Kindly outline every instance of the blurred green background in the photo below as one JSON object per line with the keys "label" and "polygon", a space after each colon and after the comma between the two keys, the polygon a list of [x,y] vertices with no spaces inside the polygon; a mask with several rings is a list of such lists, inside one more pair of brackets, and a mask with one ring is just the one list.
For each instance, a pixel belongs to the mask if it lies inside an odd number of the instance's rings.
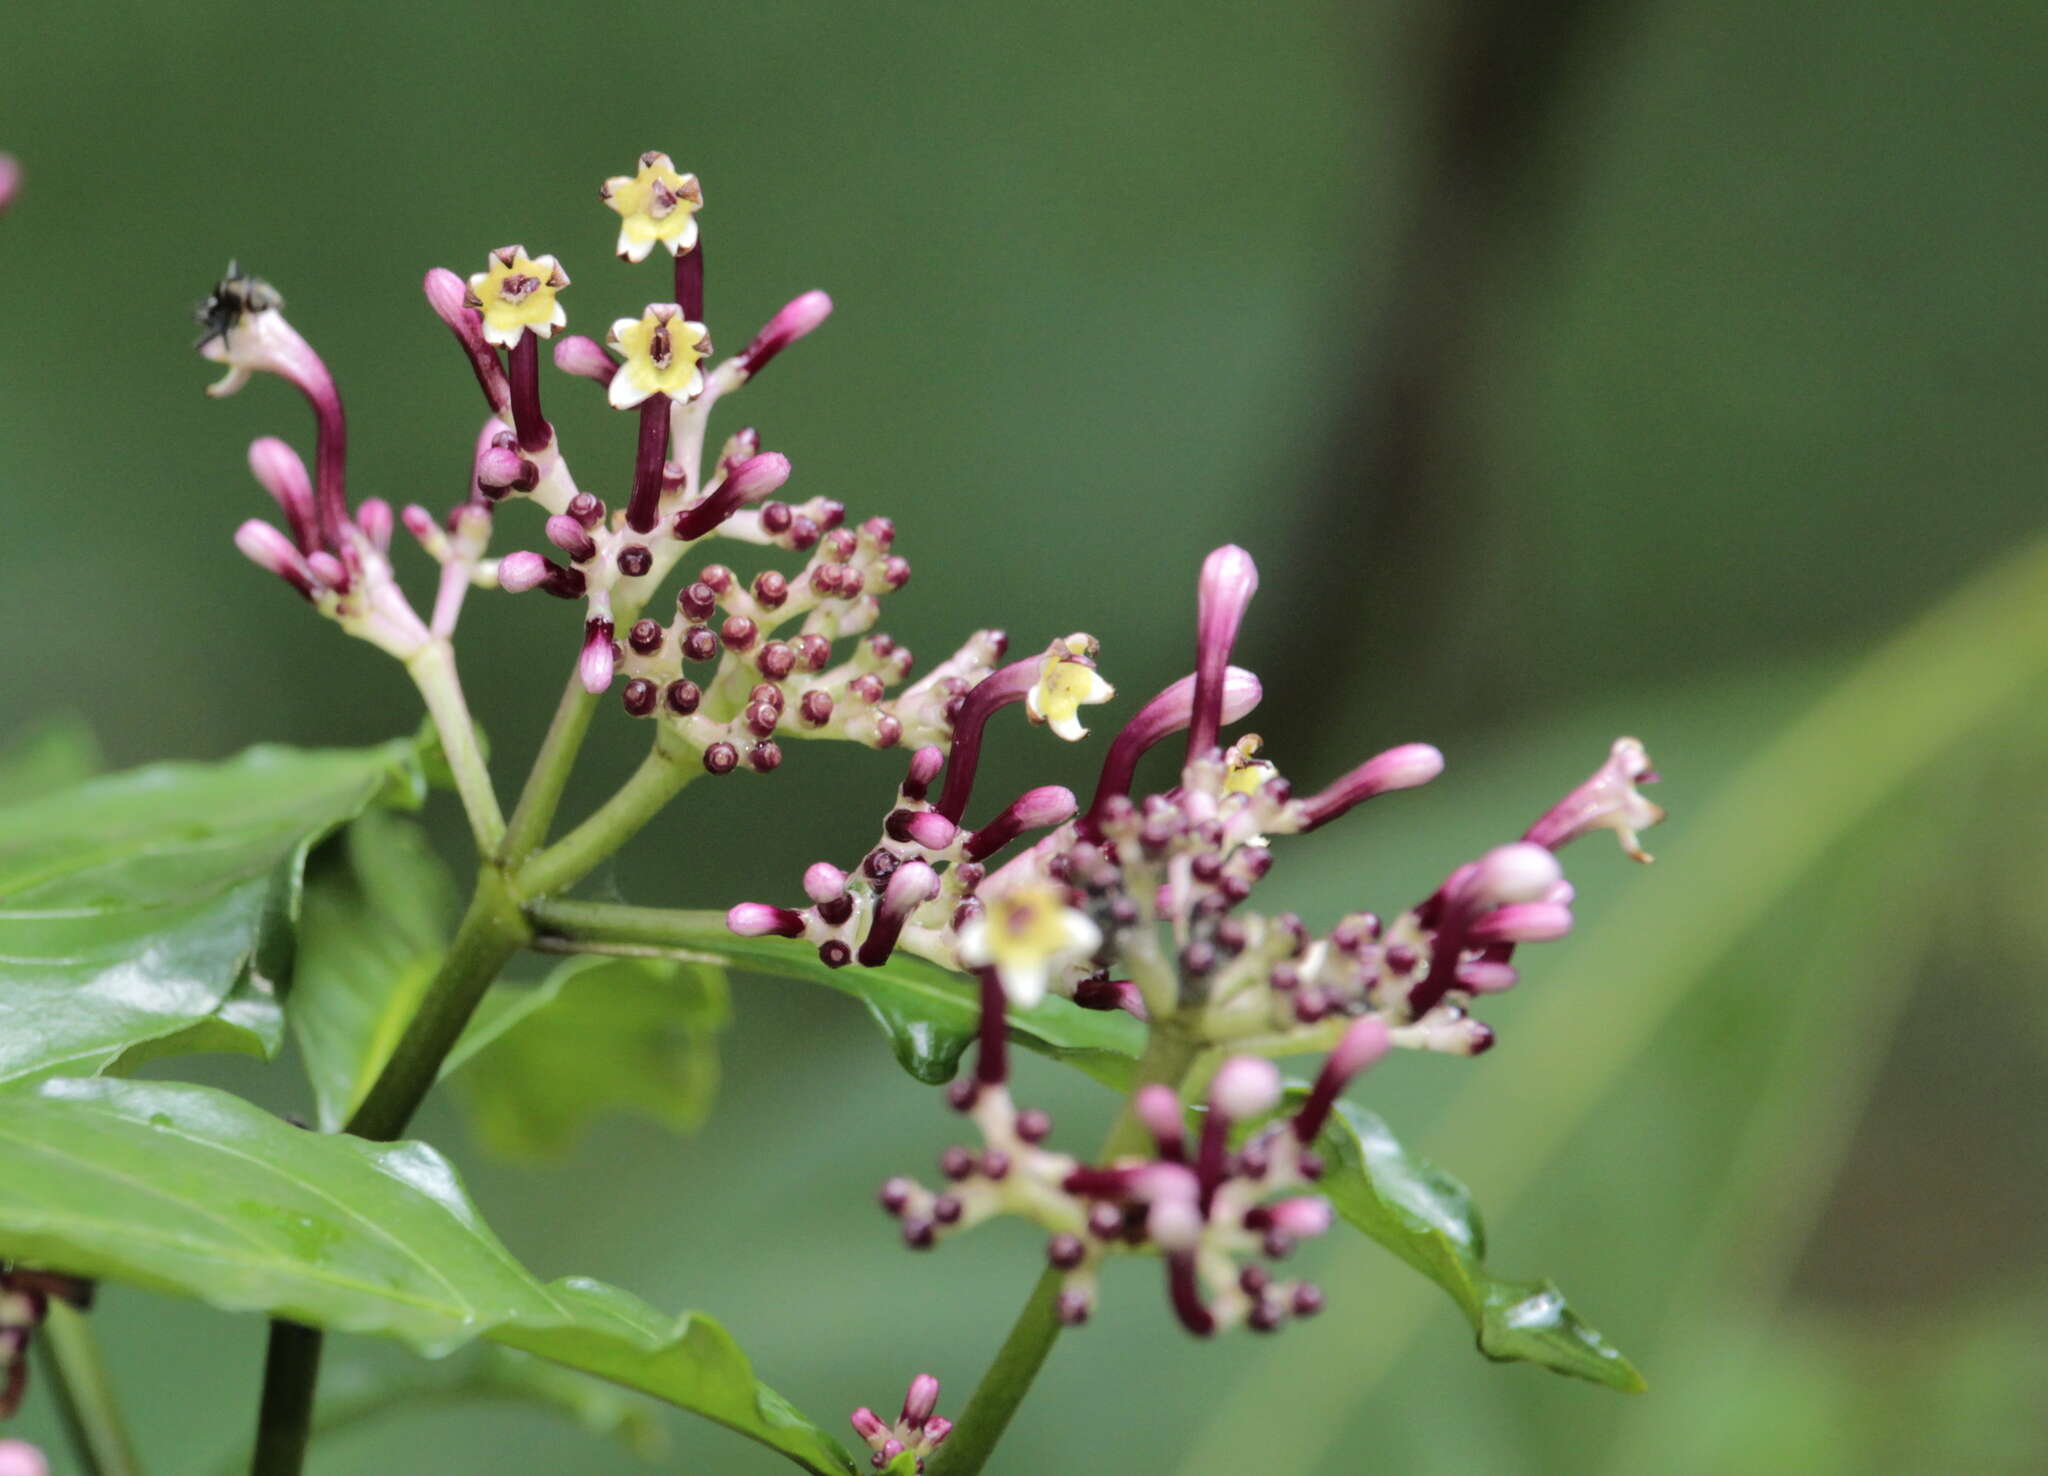
{"label": "blurred green background", "polygon": [[[259,432],[310,440],[302,406],[274,381],[211,404],[184,317],[232,254],[279,285],[349,397],[355,492],[444,506],[462,490],[478,408],[466,368],[418,297],[420,273],[514,240],[564,258],[572,325],[591,332],[660,290],[615,259],[596,184],[654,146],[704,176],[710,324],[729,348],[797,289],[828,287],[838,313],[733,408],[797,465],[795,489],[894,516],[917,575],[885,624],[928,659],[982,623],[1029,642],[1092,629],[1128,698],[1187,668],[1196,561],[1225,538],[1253,549],[1266,581],[1241,658],[1268,679],[1258,726],[1284,770],[1309,783],[1388,743],[1427,737],[1452,758],[1438,786],[1286,850],[1269,892],[1325,922],[1347,906],[1399,907],[1583,776],[1618,731],[1638,732],[1668,778],[1648,872],[1595,843],[1570,856],[1584,924],[1490,1011],[1503,1045],[1485,1061],[1395,1060],[1362,1093],[1489,1207],[1498,1268],[1556,1277],[1652,1383],[1637,1399],[1478,1359],[1451,1305],[1387,1257],[1340,1232],[1307,1253],[1333,1310],[1281,1338],[1196,1345],[1172,1326],[1152,1267],[1119,1267],[1095,1326],[1065,1341],[994,1467],[1003,1473],[2041,1471],[2048,1376],[2048,994],[2042,987],[2048,636],[2041,469],[2048,461],[2048,14],[2036,3],[1640,3],[845,5],[272,6],[27,0],[3,24],[0,145],[24,161],[27,189],[0,229],[1,731],[60,710],[87,718],[114,763],[227,754],[254,740],[359,743],[413,728],[414,695],[383,657],[320,626],[227,543],[262,503],[241,454]],[[956,1413],[1037,1268],[1034,1237],[1010,1225],[912,1258],[867,1200],[884,1173],[924,1168],[952,1129],[847,998],[743,979],[719,1103],[696,1138],[611,1119],[564,1165],[493,1161],[443,1102],[419,1126],[460,1161],[492,1222],[536,1272],[593,1274],[726,1321],[769,1380],[824,1424],[932,1369]],[[801,746],[774,780],[698,787],[586,891],[690,906],[792,896],[808,860],[857,856],[897,779],[897,760]],[[154,1471],[206,1473],[247,1438],[262,1327],[111,1289],[100,1322]],[[637,1471],[635,1458],[532,1412],[399,1412],[323,1442],[313,1472]],[[563,605],[490,596],[465,621],[465,681],[506,767],[531,752],[576,642]],[[563,383],[548,405],[586,487],[628,477],[633,435],[585,384]],[[1061,750],[1018,724],[998,742],[984,792],[1088,776],[1098,750]],[[736,1437],[676,1415],[666,1469],[723,1474],[782,1469]],[[1099,1090],[1030,1062],[1026,1085],[1084,1143],[1110,1111]],[[645,730],[601,720],[572,809],[627,769]],[[284,1108],[302,1104],[293,1070],[234,1061],[184,1067]],[[343,1338],[329,1354],[341,1373],[396,1356]],[[18,1429],[54,1440],[44,1400]],[[516,510],[500,547],[538,541]]]}

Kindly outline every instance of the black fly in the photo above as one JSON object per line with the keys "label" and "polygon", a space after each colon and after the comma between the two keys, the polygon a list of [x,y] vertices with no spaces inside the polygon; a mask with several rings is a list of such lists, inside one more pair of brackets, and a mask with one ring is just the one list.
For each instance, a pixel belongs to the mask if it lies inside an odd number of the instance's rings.
{"label": "black fly", "polygon": [[243,272],[236,262],[231,261],[224,276],[206,299],[195,308],[194,318],[204,331],[194,347],[200,347],[218,337],[226,345],[231,328],[244,314],[271,310],[282,306],[282,296],[264,280]]}

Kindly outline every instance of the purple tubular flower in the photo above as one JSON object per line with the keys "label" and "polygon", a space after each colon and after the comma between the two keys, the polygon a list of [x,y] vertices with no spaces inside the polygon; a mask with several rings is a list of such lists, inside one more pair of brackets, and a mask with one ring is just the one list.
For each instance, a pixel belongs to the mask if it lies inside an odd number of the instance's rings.
{"label": "purple tubular flower", "polygon": [[682,310],[683,317],[690,322],[703,322],[705,289],[702,238],[689,250],[675,256],[673,281],[674,301]]}
{"label": "purple tubular flower", "polygon": [[1436,778],[1444,768],[1443,754],[1431,744],[1415,743],[1392,748],[1362,763],[1333,784],[1303,802],[1306,819],[1304,830],[1311,831],[1337,818],[1364,801],[1384,793],[1419,787]]}
{"label": "purple tubular flower", "polygon": [[509,352],[510,412],[521,449],[530,455],[545,451],[554,441],[553,431],[541,410],[539,379],[539,340],[531,330],[523,331]]}
{"label": "purple tubular flower", "polygon": [[926,1421],[924,1428],[925,1443],[927,1447],[936,1447],[944,1441],[953,1427],[952,1421],[942,1416],[934,1416]]}
{"label": "purple tubular flower", "polygon": [[1218,1071],[1210,1089],[1209,1104],[1198,1149],[1196,1167],[1203,1211],[1207,1210],[1226,1174],[1229,1134],[1233,1124],[1262,1116],[1278,1104],[1281,1088],[1279,1072],[1272,1062],[1259,1057],[1241,1056],[1228,1059]]}
{"label": "purple tubular flower", "polygon": [[593,616],[586,621],[586,635],[578,666],[579,677],[586,691],[594,695],[604,692],[610,685],[615,672],[616,658],[613,640],[614,630],[612,620]]}
{"label": "purple tubular flower", "polygon": [[582,335],[568,335],[555,341],[553,356],[555,365],[560,371],[588,379],[607,387],[617,371],[618,361],[604,346],[593,339]]}
{"label": "purple tubular flower", "polygon": [[900,866],[892,873],[872,919],[868,933],[856,953],[857,960],[863,967],[877,967],[886,962],[893,951],[902,929],[913,911],[936,894],[939,884],[938,874],[923,861],[909,861]]}
{"label": "purple tubular flower", "polygon": [[1027,791],[982,827],[971,834],[965,846],[965,860],[976,863],[1000,850],[1027,830],[1050,828],[1064,823],[1076,813],[1079,804],[1071,791],[1061,786],[1041,786]]}
{"label": "purple tubular flower", "polygon": [[850,1416],[850,1423],[863,1440],[872,1444],[888,1437],[889,1427],[885,1424],[867,1407],[861,1407],[853,1411]]}
{"label": "purple tubular flower", "polygon": [[762,903],[740,903],[729,909],[726,920],[729,931],[742,937],[778,936],[788,938],[801,938],[807,929],[802,914],[793,910]]}
{"label": "purple tubular flower", "polygon": [[917,750],[912,757],[900,791],[906,800],[921,801],[926,798],[930,786],[945,764],[945,750],[935,745],[927,745]]}
{"label": "purple tubular flower", "polygon": [[480,488],[488,492],[502,493],[529,479],[534,469],[532,463],[511,448],[487,444],[477,453],[474,468],[474,478]]}
{"label": "purple tubular flower", "polygon": [[1636,784],[1655,782],[1658,777],[1640,740],[1626,737],[1616,740],[1604,765],[1534,823],[1524,835],[1524,840],[1555,850],[1596,828],[1615,830],[1625,853],[1645,864],[1652,859],[1638,844],[1635,833],[1661,821],[1664,811],[1637,793]]}
{"label": "purple tubular flower", "polygon": [[1307,1099],[1292,1121],[1296,1140],[1305,1146],[1313,1142],[1323,1127],[1338,1097],[1352,1079],[1386,1055],[1392,1044],[1386,1025],[1378,1016],[1365,1016],[1351,1026],[1327,1059]]}
{"label": "purple tubular flower", "polygon": [[261,568],[285,580],[303,596],[311,599],[317,581],[307,559],[290,539],[270,524],[254,519],[244,522],[235,532],[234,541],[238,549]]}
{"label": "purple tubular flower", "polygon": [[1202,1301],[1197,1276],[1196,1258],[1192,1251],[1177,1251],[1166,1256],[1170,1303],[1180,1321],[1194,1335],[1204,1337],[1211,1335],[1215,1329],[1214,1318]]}
{"label": "purple tubular flower", "polygon": [[468,357],[480,387],[492,411],[501,415],[508,412],[511,399],[509,385],[497,352],[483,337],[481,313],[465,304],[467,285],[454,271],[437,267],[427,273],[422,287],[431,308],[451,330]]}
{"label": "purple tubular flower", "polygon": [[703,537],[721,524],[742,506],[770,495],[786,483],[791,473],[789,460],[780,453],[766,452],[749,458],[736,466],[700,501],[678,514],[675,523],[676,535],[685,541]]}
{"label": "purple tubular flower", "polygon": [[301,458],[288,444],[277,438],[265,436],[252,442],[247,456],[251,472],[283,512],[298,548],[308,554],[320,546],[317,514],[312,483]]}
{"label": "purple tubular flower", "polygon": [[1171,1087],[1154,1082],[1141,1089],[1133,1099],[1133,1112],[1155,1139],[1162,1159],[1174,1163],[1184,1162],[1186,1155],[1185,1121],[1178,1095]]}
{"label": "purple tubular flower", "polygon": [[662,475],[668,449],[670,425],[670,398],[657,392],[642,402],[633,486],[626,514],[627,525],[640,534],[652,533],[659,520],[659,502],[662,491]]}
{"label": "purple tubular flower", "polygon": [[738,366],[748,377],[756,374],[784,349],[816,329],[832,311],[833,303],[826,293],[814,290],[801,295],[784,306],[755,337],[737,359]]}
{"label": "purple tubular flower", "polygon": [[998,668],[966,694],[953,724],[952,742],[937,812],[956,823],[961,820],[974,783],[984,729],[995,711],[1023,700],[1038,680],[1045,657],[1040,653]]}
{"label": "purple tubular flower", "polygon": [[1330,1203],[1321,1197],[1311,1195],[1282,1200],[1269,1207],[1268,1216],[1273,1227],[1296,1241],[1315,1238],[1327,1232],[1333,1221]]}
{"label": "purple tubular flower", "polygon": [[[1175,682],[1152,699],[1124,726],[1110,746],[1083,829],[1095,831],[1106,804],[1113,798],[1127,796],[1140,758],[1160,741],[1187,727],[1192,720],[1197,677],[1192,675]],[[1231,666],[1225,672],[1222,687],[1221,723],[1234,723],[1250,713],[1262,697],[1261,683],[1252,672]]]}
{"label": "purple tubular flower", "polygon": [[1001,1085],[1007,1078],[1007,1033],[1006,1020],[1007,998],[995,969],[977,970],[980,989],[979,1045],[976,1080],[986,1086]]}
{"label": "purple tubular flower", "polygon": [[922,1430],[935,1411],[940,1389],[939,1379],[927,1373],[919,1373],[912,1381],[908,1388],[902,1408],[901,1421],[913,1429]]}
{"label": "purple tubular flower", "polygon": [[1203,757],[1215,748],[1222,720],[1224,673],[1242,620],[1258,585],[1258,572],[1250,554],[1236,545],[1226,545],[1213,551],[1204,561],[1198,587],[1197,651],[1193,710],[1189,728],[1188,758]]}

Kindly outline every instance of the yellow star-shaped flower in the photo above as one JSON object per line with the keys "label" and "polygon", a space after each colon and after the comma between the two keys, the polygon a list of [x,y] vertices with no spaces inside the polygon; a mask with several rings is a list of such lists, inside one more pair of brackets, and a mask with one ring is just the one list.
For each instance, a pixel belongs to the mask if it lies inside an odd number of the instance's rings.
{"label": "yellow star-shaped flower", "polygon": [[695,216],[703,204],[702,190],[696,175],[677,172],[669,156],[656,150],[642,154],[637,175],[608,178],[601,189],[600,198],[623,218],[616,252],[623,258],[636,263],[644,260],[658,242],[677,257],[695,248],[699,231]]}
{"label": "yellow star-shaped flower", "polygon": [[555,295],[571,281],[554,256],[527,257],[523,246],[509,246],[492,251],[487,271],[469,277],[467,303],[482,313],[484,338],[488,341],[511,349],[523,333],[529,330],[543,340],[568,321]]}
{"label": "yellow star-shaped flower", "polygon": [[1031,722],[1047,724],[1063,740],[1075,741],[1087,735],[1077,718],[1080,706],[1100,704],[1113,698],[1115,689],[1100,676],[1092,660],[1100,644],[1091,636],[1077,632],[1048,648],[1039,680],[1026,695],[1026,709]]}
{"label": "yellow star-shaped flower", "polygon": [[1101,932],[1086,915],[1066,905],[1060,894],[1049,885],[1035,883],[1021,886],[988,900],[985,912],[969,921],[960,931],[958,942],[960,961],[974,968],[993,966],[1009,1001],[1026,1009],[1042,1000],[1056,971],[1090,957],[1101,944]]}
{"label": "yellow star-shaped flower", "polygon": [[1226,793],[1252,795],[1277,774],[1277,769],[1271,762],[1255,757],[1264,742],[1257,734],[1245,734],[1225,753],[1225,773],[1224,788]]}
{"label": "yellow star-shaped flower", "polygon": [[681,308],[674,303],[654,303],[638,319],[624,318],[614,321],[607,337],[625,356],[609,384],[609,403],[620,410],[637,406],[656,393],[684,400],[701,393],[705,380],[698,366],[713,348],[704,324],[684,319]]}

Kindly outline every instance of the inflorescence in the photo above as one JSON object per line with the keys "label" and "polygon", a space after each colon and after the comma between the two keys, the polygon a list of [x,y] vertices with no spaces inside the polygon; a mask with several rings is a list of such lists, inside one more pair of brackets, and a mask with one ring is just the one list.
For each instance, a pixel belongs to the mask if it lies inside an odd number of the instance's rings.
{"label": "inflorescence", "polygon": [[[874,847],[849,872],[820,861],[804,874],[809,906],[736,905],[727,919],[735,933],[804,939],[828,965],[880,966],[898,948],[979,977],[983,1017],[975,1075],[948,1088],[949,1103],[975,1123],[981,1147],[950,1146],[939,1158],[942,1189],[891,1177],[878,1197],[919,1250],[1000,1214],[1021,1215],[1047,1230],[1046,1258],[1062,1276],[1058,1313],[1070,1325],[1090,1316],[1104,1259],[1135,1250],[1163,1256],[1173,1310],[1198,1335],[1240,1324],[1262,1331],[1320,1310],[1323,1295],[1311,1283],[1279,1280],[1264,1266],[1330,1225],[1328,1202],[1308,1192],[1323,1170],[1313,1146],[1344,1086],[1395,1046],[1471,1057],[1491,1047],[1494,1033],[1470,1012],[1477,999],[1516,983],[1515,948],[1569,931],[1572,894],[1554,852],[1591,829],[1615,830],[1627,854],[1646,861],[1635,834],[1662,817],[1636,787],[1655,778],[1641,743],[1621,738],[1598,770],[1513,841],[1455,869],[1429,897],[1389,920],[1357,911],[1318,937],[1294,914],[1262,915],[1244,906],[1271,865],[1270,838],[1316,831],[1372,797],[1429,783],[1444,767],[1436,748],[1412,743],[1376,755],[1317,793],[1298,797],[1249,733],[1226,745],[1220,730],[1246,716],[1261,696],[1257,679],[1228,660],[1258,576],[1248,553],[1228,546],[1208,557],[1199,582],[1196,670],[1147,702],[1113,739],[1086,810],[1064,788],[1031,789],[977,828],[963,825],[988,718],[1011,702],[1077,736],[1076,707],[1111,695],[1094,668],[1096,642],[1079,634],[991,673],[960,702],[949,745],[917,750]],[[1152,1153],[1093,1166],[1047,1147],[1049,1116],[1015,1106],[1008,1089],[1006,1011],[1034,1006],[1049,993],[1172,1027],[1226,1053],[1194,1123],[1172,1086],[1144,1086],[1131,1106],[1153,1141]],[[1185,730],[1188,744],[1178,784],[1163,793],[1133,795],[1137,764],[1148,749]],[[1286,1096],[1272,1056],[1327,1051],[1319,1077],[1275,1120]],[[1010,860],[991,867],[995,851],[1031,830],[1047,831]]]}
{"label": "inflorescence", "polygon": [[[618,508],[578,486],[541,404],[540,345],[565,327],[568,274],[555,256],[502,246],[468,279],[440,267],[425,275],[424,295],[462,348],[487,405],[465,493],[444,516],[371,498],[351,506],[346,490],[347,417],[329,368],[284,317],[280,293],[234,266],[199,310],[201,353],[229,371],[209,392],[233,394],[257,371],[280,374],[306,396],[317,423],[314,472],[282,441],[267,436],[250,447],[250,469],[280,507],[285,527],[251,519],[236,532],[237,546],[347,630],[409,663],[449,641],[470,587],[542,591],[584,607],[578,676],[591,694],[617,687],[625,712],[660,723],[665,740],[696,754],[710,774],[776,769],[785,737],[841,738],[880,748],[945,740],[951,706],[1001,658],[1001,638],[984,632],[909,686],[912,654],[881,633],[841,650],[838,643],[873,630],[883,597],[910,579],[887,517],[853,522],[837,499],[782,497],[792,466],[747,427],[729,436],[707,468],[704,453],[711,410],[829,316],[831,299],[813,290],[790,301],[739,353],[712,365],[698,224],[702,187],[659,152],[646,153],[635,174],[607,180],[601,198],[621,217],[618,254],[639,263],[659,245],[675,258],[671,295],[611,324],[605,342],[565,333],[552,348],[555,368],[604,387],[611,406],[637,415],[632,488]],[[684,584],[668,616],[650,612],[663,581],[711,537],[800,555],[801,567],[740,576],[724,562],[705,562]],[[388,556],[394,523],[401,523],[443,571],[431,612],[422,617],[400,589]],[[539,504],[549,550],[487,555],[497,508],[514,499]]]}
{"label": "inflorescence", "polygon": [[[947,1093],[981,1138],[940,1155],[941,1190],[892,1177],[879,1198],[918,1249],[1001,1214],[1021,1215],[1044,1228],[1063,1322],[1086,1321],[1108,1256],[1142,1251],[1163,1257],[1172,1309],[1198,1335],[1239,1324],[1266,1331],[1322,1307],[1319,1289],[1266,1268],[1331,1223],[1314,1144],[1346,1084],[1395,1047],[1473,1057],[1494,1042],[1473,1005],[1517,982],[1516,947],[1566,934],[1573,893],[1555,853],[1589,830],[1610,829],[1643,862],[1636,834],[1662,817],[1636,786],[1656,779],[1641,743],[1620,738],[1599,769],[1513,841],[1457,868],[1424,900],[1389,919],[1359,910],[1318,935],[1294,914],[1263,915],[1245,905],[1271,866],[1273,839],[1317,830],[1373,797],[1426,784],[1442,772],[1442,754],[1421,742],[1385,750],[1313,794],[1297,795],[1251,734],[1223,737],[1259,703],[1260,681],[1229,658],[1259,578],[1249,553],[1227,546],[1209,555],[1199,577],[1194,671],[1144,703],[1113,737],[1088,804],[1060,785],[1034,786],[978,822],[968,816],[984,738],[996,713],[1013,705],[1066,741],[1084,738],[1083,710],[1112,700],[1094,636],[1075,632],[1011,661],[1003,632],[981,629],[915,682],[911,653],[874,629],[883,597],[909,580],[888,518],[852,522],[836,499],[783,497],[792,467],[747,427],[704,463],[710,412],[831,312],[822,291],[793,299],[737,354],[716,363],[705,314],[700,182],[654,151],[600,192],[620,220],[618,254],[639,263],[661,246],[673,259],[672,291],[596,339],[564,334],[551,352],[556,369],[603,386],[612,407],[637,414],[633,483],[617,508],[578,486],[541,404],[539,345],[565,328],[569,276],[555,256],[502,246],[471,277],[430,270],[424,294],[463,350],[487,406],[464,494],[444,516],[346,495],[346,415],[329,369],[285,319],[279,293],[233,267],[200,310],[202,354],[228,368],[211,393],[233,394],[257,371],[281,374],[309,400],[317,427],[313,472],[284,441],[258,439],[248,459],[286,525],[243,523],[237,546],[344,628],[406,662],[448,740],[465,722],[449,646],[468,589],[542,590],[583,608],[577,678],[592,695],[617,687],[622,707],[712,774],[777,769],[784,737],[840,738],[910,755],[874,845],[849,870],[821,860],[804,873],[804,906],[743,902],[727,915],[734,933],[800,940],[831,967],[881,967],[900,949],[977,978],[982,1019],[976,1070]],[[1172,1029],[1222,1058],[1194,1104],[1169,1085],[1144,1086],[1130,1103],[1153,1148],[1095,1165],[1048,1148],[1050,1117],[1010,1098],[1005,1019],[1052,994]],[[710,537],[803,557],[794,571],[704,564],[684,582],[668,619],[648,613],[663,582]],[[882,1465],[944,1438],[922,1376],[895,1427],[855,1414]],[[398,522],[442,569],[432,609],[423,618],[400,589],[387,555]],[[550,549],[487,556],[498,507],[520,499],[539,504]],[[1177,783],[1160,793],[1133,792],[1141,758],[1179,733],[1188,735]],[[1289,1096],[1271,1056],[1323,1054],[1314,1085]]]}

